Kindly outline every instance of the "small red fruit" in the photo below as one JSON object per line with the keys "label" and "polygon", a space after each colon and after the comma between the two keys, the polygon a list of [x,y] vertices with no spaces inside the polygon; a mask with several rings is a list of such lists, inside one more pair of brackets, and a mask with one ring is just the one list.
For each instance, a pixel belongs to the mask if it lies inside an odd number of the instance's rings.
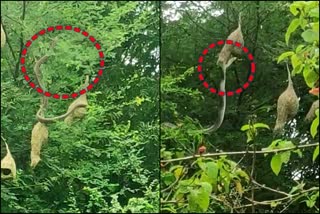
{"label": "small red fruit", "polygon": [[206,151],[206,147],[204,146],[202,146],[198,148],[198,153],[201,154],[205,153]]}

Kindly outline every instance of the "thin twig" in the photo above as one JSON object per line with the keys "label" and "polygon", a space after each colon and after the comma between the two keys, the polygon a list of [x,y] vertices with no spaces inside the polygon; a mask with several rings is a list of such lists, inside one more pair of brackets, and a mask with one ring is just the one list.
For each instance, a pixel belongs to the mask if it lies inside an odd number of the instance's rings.
{"label": "thin twig", "polygon": [[184,11],[184,12],[187,16],[189,20],[204,32],[205,32],[211,35],[215,35],[217,33],[211,32],[213,31],[208,30],[205,28],[204,28],[200,25],[194,20],[193,19],[191,15],[188,11]]}
{"label": "thin twig", "polygon": [[[20,38],[20,45],[19,58],[17,60],[14,76],[14,78],[16,78],[16,74],[17,76],[19,70],[20,60],[22,53],[22,51],[24,46],[23,41],[24,40],[23,36],[23,32],[21,29]],[[26,7],[26,1],[23,1],[22,8],[22,12],[21,19],[23,23],[25,19]]]}
{"label": "thin twig", "polygon": [[[254,176],[255,165],[256,157],[256,146],[254,142],[256,141],[253,141],[253,152],[254,152],[252,156],[252,164],[250,176],[250,181],[251,185],[253,184]],[[253,202],[254,200],[254,188],[252,188],[251,191],[251,198]],[[251,212],[254,213],[255,213],[255,205],[256,204],[252,203]]]}
{"label": "thin twig", "polygon": [[[257,204],[260,205],[269,205],[273,203],[278,202],[284,201],[288,199],[291,199],[293,197],[299,196],[299,195],[310,192],[318,190],[319,192],[319,187],[313,187],[311,188],[306,190],[302,190],[301,192],[294,194],[281,198],[272,200],[260,201],[253,201],[256,206]],[[251,202],[252,202],[252,200],[250,198],[246,197],[244,198],[248,200]]]}
{"label": "thin twig", "polygon": [[[6,36],[6,42],[8,45],[13,58],[14,62],[16,62],[16,57],[12,47],[10,38],[9,38],[7,33],[5,32],[7,32],[6,27],[7,26],[3,25],[2,20],[1,18],[1,24],[3,28],[4,32]],[[13,76],[13,79],[16,80],[15,73],[14,75],[14,70],[13,68],[11,72]]]}
{"label": "thin twig", "polygon": [[[211,18],[213,18],[211,14],[210,15],[210,11],[204,8],[201,4],[197,4],[192,1],[190,3],[197,7],[201,8],[203,11],[203,13],[208,14],[209,14]],[[215,21],[217,22],[225,28],[227,27],[226,24],[219,20],[218,19],[217,17],[214,17]],[[191,9],[189,8],[188,8],[189,10]],[[229,18],[228,21],[230,21]]]}
{"label": "thin twig", "polygon": [[251,180],[253,181],[251,182],[257,186],[270,191],[281,194],[286,196],[290,196],[291,195],[285,192],[274,189],[266,186],[259,183],[255,180]]}

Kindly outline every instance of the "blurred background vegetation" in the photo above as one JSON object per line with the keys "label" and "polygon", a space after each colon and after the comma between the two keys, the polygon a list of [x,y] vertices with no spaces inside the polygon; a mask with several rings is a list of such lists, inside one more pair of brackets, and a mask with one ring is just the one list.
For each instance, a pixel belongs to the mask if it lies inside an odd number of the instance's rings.
{"label": "blurred background vegetation", "polygon": [[[314,213],[319,211],[319,185],[319,164],[316,160],[319,150],[319,142],[317,132],[319,118],[314,119],[312,131],[310,123],[305,123],[304,119],[311,105],[318,97],[307,93],[311,88],[318,87],[319,73],[319,4],[315,1],[295,3],[287,1],[270,2],[262,1],[237,1],[173,2],[162,2],[161,37],[161,158],[161,206],[162,212],[207,212],[212,213],[229,212],[255,212],[259,213],[284,212]],[[249,88],[239,95],[228,97],[224,122],[218,131],[206,135],[200,130],[211,125],[216,121],[221,101],[221,97],[211,93],[199,82],[197,69],[198,59],[204,49],[220,40],[226,40],[229,34],[238,27],[238,15],[242,12],[242,32],[244,36],[244,45],[253,54],[256,65],[255,77]],[[290,69],[293,73],[294,88],[300,100],[299,113],[286,125],[284,136],[274,137],[272,131],[275,124],[277,112],[276,106],[278,97],[287,88],[287,71],[284,61],[277,62],[280,54],[290,52],[280,58],[289,61]],[[247,81],[249,67],[247,56],[243,55],[240,61],[236,62],[227,70],[226,90],[235,90]],[[222,74],[221,70],[216,63],[221,46],[210,50],[203,63],[203,72],[207,82],[218,90]],[[292,148],[311,144],[309,148],[265,155],[246,154],[246,151],[260,151],[264,148],[272,149]],[[193,155],[206,149],[207,157],[194,159]]]}

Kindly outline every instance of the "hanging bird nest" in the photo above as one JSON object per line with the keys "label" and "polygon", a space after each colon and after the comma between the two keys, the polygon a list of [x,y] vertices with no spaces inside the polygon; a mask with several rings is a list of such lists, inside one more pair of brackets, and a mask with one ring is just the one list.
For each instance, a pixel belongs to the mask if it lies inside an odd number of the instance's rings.
{"label": "hanging bird nest", "polygon": [[314,101],[309,110],[305,118],[306,123],[307,122],[311,122],[316,116],[315,112],[318,108],[319,110],[319,100],[315,100],[317,101]]}
{"label": "hanging bird nest", "polygon": [[48,139],[48,129],[45,124],[41,123],[42,122],[37,122],[32,131],[31,146],[31,164],[30,164],[32,168],[36,167],[36,166],[39,162],[41,160],[40,156],[41,150],[42,145],[46,143]]}
{"label": "hanging bird nest", "polygon": [[[219,54],[217,64],[222,64],[226,65],[231,58],[235,56],[241,56],[242,52],[242,49],[233,45],[229,44],[224,44],[224,45]],[[234,44],[236,42],[240,43],[243,47],[244,43],[244,40],[243,35],[241,29],[241,13],[239,13],[238,28],[231,33],[227,38],[227,40],[231,40]]]}
{"label": "hanging bird nest", "polygon": [[71,114],[70,114],[65,118],[64,122],[69,125],[76,119],[80,119],[84,117],[86,113],[87,110],[86,107],[79,107],[75,108],[75,106],[81,105],[86,106],[88,105],[86,94],[83,94],[73,102],[70,105],[68,109],[68,112],[74,109]]}
{"label": "hanging bird nest", "polygon": [[291,119],[294,118],[298,111],[299,107],[299,100],[295,92],[291,78],[291,73],[287,63],[288,81],[288,85],[286,89],[279,97],[277,103],[277,115],[276,124],[274,129],[274,133],[277,135],[281,135],[283,132],[284,127],[286,122],[287,122]]}
{"label": "hanging bird nest", "polygon": [[2,26],[2,23],[1,26],[1,48],[3,48],[6,42],[6,36]]}
{"label": "hanging bird nest", "polygon": [[16,177],[16,166],[15,161],[12,156],[8,146],[5,142],[7,154],[6,155],[1,161],[1,179],[7,179],[11,178],[15,179]]}
{"label": "hanging bird nest", "polygon": [[[73,119],[81,119],[85,116],[87,109],[88,102],[87,99],[87,95],[85,94],[81,95],[81,96],[71,103],[68,109],[68,112],[72,112],[65,118],[64,122],[69,125],[75,120]],[[84,84],[83,83],[82,87],[87,87],[89,83],[89,77],[87,74],[86,77]]]}

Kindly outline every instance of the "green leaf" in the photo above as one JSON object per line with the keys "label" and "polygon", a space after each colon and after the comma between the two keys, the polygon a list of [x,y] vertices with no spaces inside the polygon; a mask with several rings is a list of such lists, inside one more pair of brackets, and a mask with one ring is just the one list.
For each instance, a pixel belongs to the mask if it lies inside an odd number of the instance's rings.
{"label": "green leaf", "polygon": [[202,160],[202,158],[198,158],[200,159],[197,159],[197,163],[198,165],[202,171],[206,171],[206,162],[205,164]]}
{"label": "green leaf", "polygon": [[183,167],[182,166],[177,168],[174,170],[174,175],[176,179],[178,179],[182,176],[183,172]]}
{"label": "green leaf", "polygon": [[241,131],[244,131],[249,130],[249,125],[247,123],[245,126],[244,124],[241,128]]}
{"label": "green leaf", "polygon": [[261,128],[270,129],[270,128],[267,124],[261,123],[255,123],[254,126],[256,128]]}
{"label": "green leaf", "polygon": [[161,151],[161,157],[165,160],[173,158],[172,157],[172,152],[168,151],[163,151],[165,150]]}
{"label": "green leaf", "polygon": [[301,17],[300,18],[300,26],[304,31],[305,29],[306,25],[307,27],[308,21],[307,20]]}
{"label": "green leaf", "polygon": [[296,146],[291,142],[293,141],[289,141],[285,140],[280,143],[278,148],[281,148],[279,149],[284,148],[292,148]]}
{"label": "green leaf", "polygon": [[313,121],[310,128],[310,132],[313,138],[315,137],[317,133],[317,129],[319,124],[319,109],[318,109],[315,111],[316,117]]}
{"label": "green leaf", "polygon": [[313,163],[315,161],[319,154],[319,144],[315,149],[313,153],[313,159],[312,157]]}
{"label": "green leaf", "polygon": [[249,131],[246,132],[247,137],[247,141],[246,142],[248,143],[252,141],[253,140],[253,136],[251,132]]}
{"label": "green leaf", "polygon": [[198,212],[200,211],[200,207],[198,203],[199,199],[199,190],[191,190],[189,196],[188,194],[188,198],[189,210],[194,212]]}
{"label": "green leaf", "polygon": [[316,201],[309,199],[311,200],[305,200],[306,202],[307,207],[311,208],[315,205]]}
{"label": "green leaf", "polygon": [[279,155],[281,155],[281,162],[284,163],[288,163],[290,159],[291,151],[286,151],[284,152],[283,152]]}
{"label": "green leaf", "polygon": [[227,193],[231,192],[230,191],[230,180],[228,177],[227,179],[223,179],[222,183],[223,183],[226,194]]}
{"label": "green leaf", "polygon": [[309,85],[307,86],[311,88],[313,87],[315,82],[318,80],[319,76],[318,74],[311,69],[310,70],[310,66],[308,64],[304,67],[303,74],[306,84]]}
{"label": "green leaf", "polygon": [[264,148],[262,148],[262,151],[269,151],[276,148],[279,143],[283,141],[281,139],[277,139],[273,141],[268,147]]}
{"label": "green leaf", "polygon": [[315,22],[317,23],[310,23],[311,27],[312,25],[312,30],[318,33],[319,33],[319,22]]}
{"label": "green leaf", "polygon": [[273,201],[272,201],[270,205],[272,207],[270,208],[274,208],[277,207],[280,203],[281,205],[281,202]]}
{"label": "green leaf", "polygon": [[310,17],[319,18],[319,8],[317,7],[318,8],[314,8],[309,11],[309,15]]}
{"label": "green leaf", "polygon": [[316,200],[319,196],[319,191],[315,192],[310,198],[313,200]]}
{"label": "green leaf", "polygon": [[199,212],[206,212],[209,206],[210,200],[210,195],[212,191],[212,187],[209,183],[205,182],[200,183],[201,187],[197,190],[191,190],[189,195],[188,196],[189,207],[190,211]]}
{"label": "green leaf", "polygon": [[295,16],[299,14],[299,9],[301,12],[302,7],[303,9],[304,3],[302,2],[295,2],[291,4],[290,7],[290,12]]}
{"label": "green leaf", "polygon": [[211,183],[211,181],[207,174],[203,172],[201,173],[200,182],[206,182]]}
{"label": "green leaf", "polygon": [[301,159],[303,155],[300,149],[297,149],[292,151],[293,152],[297,154],[298,154],[298,155]]}
{"label": "green leaf", "polygon": [[314,119],[312,123],[310,128],[310,132],[313,138],[315,137],[317,133],[317,129],[319,124],[319,117],[318,117]]}
{"label": "green leaf", "polygon": [[301,34],[301,35],[304,40],[309,43],[313,43],[315,41],[319,41],[319,33],[316,32],[310,29],[309,29],[305,31]]}
{"label": "green leaf", "polygon": [[292,51],[287,51],[289,52],[285,52],[281,54],[278,58],[277,63],[280,64],[278,63],[284,60],[284,59],[288,57],[294,55],[292,54],[296,54]]}
{"label": "green leaf", "polygon": [[307,14],[308,14],[309,11],[314,8],[319,8],[319,2],[317,1],[306,1],[305,3],[305,7],[304,9]]}
{"label": "green leaf", "polygon": [[299,45],[298,45],[295,51],[297,53],[298,53],[306,46],[301,44]]}
{"label": "green leaf", "polygon": [[162,176],[162,180],[167,186],[174,182],[176,180],[174,174],[172,173],[166,172],[168,173],[163,173]]}
{"label": "green leaf", "polygon": [[291,34],[296,30],[300,23],[299,19],[295,18],[297,19],[293,19],[289,26],[285,35],[285,40],[287,45],[288,45],[290,37]]}
{"label": "green leaf", "polygon": [[276,149],[291,148],[295,147],[295,145],[290,141],[283,140],[279,139],[275,140],[266,148],[261,149],[265,151]]}
{"label": "green leaf", "polygon": [[293,187],[289,193],[290,194],[292,194],[298,191],[299,190],[303,190],[303,188],[305,185],[305,183],[301,182],[303,183],[300,183],[296,186]]}
{"label": "green leaf", "polygon": [[206,171],[205,171],[208,176],[210,180],[210,184],[211,183],[214,190],[216,191],[217,186],[218,174],[218,167],[216,163],[212,162],[208,162],[206,165]]}
{"label": "green leaf", "polygon": [[244,180],[248,182],[250,179],[249,175],[244,171],[240,169],[239,168],[236,172],[236,175],[240,178],[244,178]]}
{"label": "green leaf", "polygon": [[191,188],[194,183],[194,181],[191,177],[191,179],[183,180],[179,181],[179,184],[178,189],[176,193],[176,195],[180,194],[181,193],[186,194],[190,192],[190,186]]}
{"label": "green leaf", "polygon": [[209,206],[210,200],[210,194],[208,193],[203,189],[201,189],[201,190],[198,196],[199,196],[198,200],[198,204],[200,208],[201,212],[206,212]]}
{"label": "green leaf", "polygon": [[175,165],[171,167],[170,167],[169,171],[172,172],[176,169],[179,168],[184,167],[180,165]]}
{"label": "green leaf", "polygon": [[212,190],[212,185],[210,183],[206,182],[201,182],[203,183],[200,183],[202,191],[203,191],[208,194],[211,194]]}
{"label": "green leaf", "polygon": [[272,157],[271,164],[271,168],[276,175],[278,175],[280,171],[282,166],[282,161],[281,156],[280,154],[276,154]]}
{"label": "green leaf", "polygon": [[291,61],[293,68],[294,68],[301,64],[301,61],[300,60],[296,54],[295,54],[291,56]]}
{"label": "green leaf", "polygon": [[301,73],[302,69],[304,68],[303,64],[298,64],[293,70],[293,72],[292,70],[293,75]]}

